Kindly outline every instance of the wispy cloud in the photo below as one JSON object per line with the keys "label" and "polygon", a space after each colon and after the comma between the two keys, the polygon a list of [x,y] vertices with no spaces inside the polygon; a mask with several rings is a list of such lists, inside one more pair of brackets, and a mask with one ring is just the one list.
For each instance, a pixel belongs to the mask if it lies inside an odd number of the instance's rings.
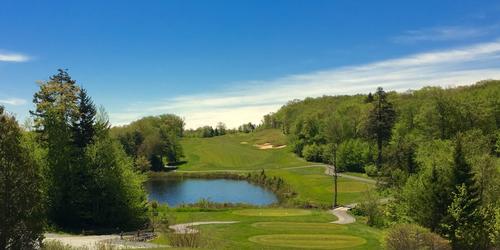
{"label": "wispy cloud", "polygon": [[250,81],[237,84],[237,86],[249,86],[234,88],[230,90],[191,95],[180,96],[167,100],[139,104],[128,107],[125,112],[110,112],[111,122],[115,125],[125,124],[142,116],[166,113],[174,113],[186,118],[187,127],[192,128],[209,124],[213,125],[222,120],[230,127],[234,127],[244,122],[259,122],[264,114],[275,111],[289,100],[326,95],[353,94],[374,91],[378,85],[390,90],[403,91],[429,85],[452,86],[470,84],[483,79],[500,78],[500,40],[497,41],[441,51],[436,51],[411,55],[405,57],[386,60],[365,64],[287,76],[268,81]]}
{"label": "wispy cloud", "polygon": [[0,62],[25,62],[30,60],[31,58],[28,56],[23,54],[15,53],[11,53],[1,52],[0,50]]}
{"label": "wispy cloud", "polygon": [[15,106],[24,105],[26,102],[26,100],[18,98],[7,98],[5,99],[0,99],[0,104],[3,104]]}
{"label": "wispy cloud", "polygon": [[428,28],[407,31],[403,34],[392,38],[392,41],[398,43],[413,43],[429,41],[445,41],[462,40],[480,37],[487,35],[493,31],[498,30],[499,26],[497,24],[492,26],[483,26],[479,27],[465,26],[447,26]]}

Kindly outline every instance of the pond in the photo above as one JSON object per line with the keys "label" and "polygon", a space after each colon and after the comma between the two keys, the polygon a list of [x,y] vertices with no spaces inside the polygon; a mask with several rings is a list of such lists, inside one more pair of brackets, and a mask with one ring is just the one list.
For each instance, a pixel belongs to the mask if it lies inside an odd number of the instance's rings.
{"label": "pond", "polygon": [[194,203],[203,198],[213,202],[242,203],[257,205],[268,205],[279,201],[274,193],[266,189],[243,180],[217,179],[206,179],[186,178],[182,179],[164,178],[154,178],[149,180],[145,183],[145,187],[148,193],[149,200],[155,200],[161,203],[166,203],[170,206],[176,206],[183,203]]}

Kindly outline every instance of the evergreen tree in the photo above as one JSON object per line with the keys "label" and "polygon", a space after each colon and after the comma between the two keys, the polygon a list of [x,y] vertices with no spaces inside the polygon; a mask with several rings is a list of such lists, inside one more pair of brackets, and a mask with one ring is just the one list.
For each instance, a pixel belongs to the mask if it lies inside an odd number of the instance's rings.
{"label": "evergreen tree", "polygon": [[15,119],[4,112],[4,108],[0,105],[0,249],[34,249],[41,243],[44,223],[40,170],[33,158],[32,153],[22,143],[22,133]]}
{"label": "evergreen tree", "polygon": [[484,235],[488,238],[488,234],[484,218],[481,212],[481,202],[471,165],[466,161],[462,146],[462,137],[459,133],[457,137],[454,155],[454,165],[452,170],[453,200],[448,209],[449,216],[445,225],[448,232],[448,236],[452,243],[453,249],[486,249]]}
{"label": "evergreen tree", "polygon": [[85,148],[87,145],[91,144],[95,133],[95,123],[96,109],[90,97],[85,89],[81,88],[78,95],[78,114],[77,118],[72,121],[73,139],[76,146],[81,149]]}
{"label": "evergreen tree", "polygon": [[376,100],[373,104],[373,107],[370,113],[368,118],[367,129],[368,137],[375,140],[377,144],[378,149],[377,166],[380,170],[382,163],[382,151],[384,143],[390,139],[391,135],[392,128],[395,122],[396,118],[396,114],[394,109],[392,103],[387,100],[387,95],[385,91],[379,86],[376,93]]}

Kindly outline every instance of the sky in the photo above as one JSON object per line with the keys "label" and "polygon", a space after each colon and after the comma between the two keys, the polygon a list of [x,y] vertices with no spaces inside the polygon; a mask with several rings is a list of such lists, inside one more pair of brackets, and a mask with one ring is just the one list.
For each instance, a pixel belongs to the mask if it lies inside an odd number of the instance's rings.
{"label": "sky", "polygon": [[177,1],[42,1],[1,0],[0,5],[0,102],[22,122],[29,117],[29,110],[33,110],[32,97],[39,87],[36,82],[46,80],[60,68],[67,69],[72,77],[87,90],[96,104],[105,108],[113,125],[123,125],[144,116],[171,113],[184,117],[187,128],[216,124],[219,120],[231,128],[247,122],[259,123],[263,115],[276,111],[289,100],[326,95],[352,94],[373,92],[379,85],[387,90],[404,91],[430,85],[448,87],[471,84],[484,79],[500,79],[500,1],[478,1],[335,1],[256,1],[181,0]]}

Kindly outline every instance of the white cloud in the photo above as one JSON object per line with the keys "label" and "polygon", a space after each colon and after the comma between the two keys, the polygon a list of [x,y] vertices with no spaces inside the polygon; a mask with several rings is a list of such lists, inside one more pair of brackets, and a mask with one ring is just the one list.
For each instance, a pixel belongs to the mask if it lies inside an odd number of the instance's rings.
{"label": "white cloud", "polygon": [[411,30],[404,32],[404,34],[394,37],[392,40],[397,43],[414,43],[428,41],[444,41],[461,40],[475,38],[487,35],[493,31],[499,29],[498,25],[494,25],[492,26],[473,27],[471,26],[448,26],[428,28],[415,30]]}
{"label": "white cloud", "polygon": [[25,62],[30,60],[31,59],[29,56],[17,53],[4,53],[0,52],[0,62]]}
{"label": "white cloud", "polygon": [[186,118],[187,128],[193,128],[204,125],[214,125],[219,121],[224,121],[230,128],[249,121],[258,123],[264,114],[275,111],[289,100],[328,95],[367,93],[374,90],[378,85],[390,90],[404,91],[429,85],[452,86],[471,84],[482,79],[500,79],[500,40],[442,51],[436,51],[411,55],[404,57],[355,66],[337,68],[303,74],[291,75],[268,81],[250,81],[237,84],[238,88],[201,94],[180,96],[168,100],[164,100],[131,106],[126,112],[109,114],[113,125],[120,125],[128,123],[142,116],[166,113],[174,113]]}
{"label": "white cloud", "polygon": [[0,104],[5,104],[15,106],[24,105],[26,102],[26,100],[18,98],[8,98],[6,99],[0,99]]}

